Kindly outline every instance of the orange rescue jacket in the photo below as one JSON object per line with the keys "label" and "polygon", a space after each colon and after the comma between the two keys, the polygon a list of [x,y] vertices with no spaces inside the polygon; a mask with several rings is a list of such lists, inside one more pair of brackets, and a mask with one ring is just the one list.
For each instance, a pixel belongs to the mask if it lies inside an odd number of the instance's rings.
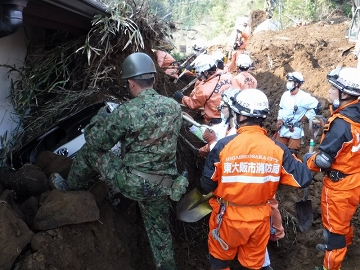
{"label": "orange rescue jacket", "polygon": [[[360,168],[359,164],[360,158],[360,103],[358,99],[348,104],[335,110],[324,127],[324,132],[321,139],[319,150],[325,153],[333,159],[331,166],[324,171],[336,170],[346,175],[344,178],[337,182],[332,182],[330,178],[326,175],[324,178],[324,185],[331,189],[340,190],[349,190],[354,188],[360,186]],[[307,164],[310,169],[314,171],[323,171],[315,164],[316,155],[320,152],[317,152],[308,159]],[[351,119],[356,119],[356,122]]]}
{"label": "orange rescue jacket", "polygon": [[195,85],[194,89],[189,96],[184,96],[182,99],[182,103],[188,107],[193,110],[204,109],[203,114],[204,119],[206,124],[212,119],[221,117],[218,107],[221,101],[221,93],[233,85],[233,75],[218,70],[214,75],[210,76],[207,80],[203,81],[197,81]]}
{"label": "orange rescue jacket", "polygon": [[171,67],[172,64],[176,62],[176,60],[168,53],[164,51],[158,50],[154,53],[156,54],[156,59],[159,66],[163,69],[165,73],[174,77],[178,77],[177,73],[178,71],[176,67],[172,68]]}
{"label": "orange rescue jacket", "polygon": [[245,206],[257,206],[265,204],[274,197],[279,184],[283,184],[298,187],[305,187],[311,184],[312,177],[310,170],[302,162],[293,156],[286,146],[266,136],[267,131],[259,126],[245,126],[238,129],[236,135],[228,136],[218,141],[207,158],[201,179],[201,186],[208,192],[213,191],[214,195],[235,204]]}
{"label": "orange rescue jacket", "polygon": [[257,81],[249,72],[245,71],[241,71],[239,74],[234,77],[234,88],[237,88],[242,90],[249,89],[256,89],[257,87]]}

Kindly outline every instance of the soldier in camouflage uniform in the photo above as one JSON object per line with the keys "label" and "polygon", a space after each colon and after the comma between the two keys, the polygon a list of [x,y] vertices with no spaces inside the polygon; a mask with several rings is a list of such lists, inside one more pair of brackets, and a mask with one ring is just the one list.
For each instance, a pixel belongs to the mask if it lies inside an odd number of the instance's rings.
{"label": "soldier in camouflage uniform", "polygon": [[[188,183],[186,178],[178,175],[176,164],[176,154],[177,140],[182,123],[182,112],[178,103],[172,99],[160,95],[152,88],[155,81],[154,74],[156,70],[152,59],[146,54],[137,52],[130,55],[125,59],[122,68],[123,72],[121,78],[127,80],[127,85],[133,98],[117,107],[112,113],[104,118],[99,112],[85,129],[85,136],[86,142],[77,154],[72,166],[67,182],[70,190],[78,190],[87,188],[88,181],[95,172],[101,175],[106,182],[114,187],[126,197],[138,202],[149,239],[157,269],[172,270],[176,269],[172,241],[172,237],[169,227],[169,203],[168,196],[175,201],[180,199],[181,195],[185,193]],[[109,150],[120,140],[123,149],[122,160]]]}

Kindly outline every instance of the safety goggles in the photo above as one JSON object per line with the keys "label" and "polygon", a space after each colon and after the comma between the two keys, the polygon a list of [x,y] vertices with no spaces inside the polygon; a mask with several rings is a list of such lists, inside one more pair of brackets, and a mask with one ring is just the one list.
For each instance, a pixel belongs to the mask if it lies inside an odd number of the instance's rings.
{"label": "safety goggles", "polygon": [[286,75],[286,79],[289,81],[295,81],[296,79],[293,74],[294,73],[289,73]]}
{"label": "safety goggles", "polygon": [[230,107],[226,104],[221,104],[221,105],[217,107],[217,109],[219,112],[223,109],[225,108],[229,108]]}

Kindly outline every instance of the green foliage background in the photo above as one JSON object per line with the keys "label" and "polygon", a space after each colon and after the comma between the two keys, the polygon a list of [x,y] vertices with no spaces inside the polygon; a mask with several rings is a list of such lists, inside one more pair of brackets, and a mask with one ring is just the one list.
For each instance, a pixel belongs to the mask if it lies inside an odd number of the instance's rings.
{"label": "green foliage background", "polygon": [[[166,20],[175,22],[177,29],[184,31],[177,36],[175,33],[173,42],[177,45],[186,44],[188,48],[190,43],[208,43],[216,37],[223,41],[230,35],[234,28],[237,17],[247,17],[252,10],[265,10],[266,4],[266,0],[243,0],[241,1],[227,0],[133,0],[139,5],[149,5],[149,10],[160,18]],[[281,28],[292,26],[298,21],[313,22],[324,19],[332,13],[337,10],[344,12],[346,16],[351,17],[351,0],[277,0],[277,6],[273,18],[278,23]],[[115,2],[127,2],[116,0],[100,0],[105,4],[110,5]]]}
{"label": "green foliage background", "polygon": [[[231,31],[238,16],[248,16],[251,10],[255,10],[259,9],[264,10],[266,5],[266,0],[174,0],[144,0],[140,1],[134,1],[140,4],[146,4],[150,6],[150,12],[155,13],[158,17],[177,22],[183,29],[203,26],[211,29],[212,35],[208,34],[207,31],[202,31],[205,35],[212,36],[220,34],[226,31]],[[351,1],[341,0],[277,0],[277,6],[273,18],[276,20],[282,20],[282,26],[285,27],[292,23],[292,20],[283,15],[285,14],[292,18],[310,22],[316,21],[324,18],[336,9],[343,10],[346,16],[351,17]],[[116,0],[100,0],[107,5],[112,2],[116,2]],[[279,14],[280,9],[282,14]]]}

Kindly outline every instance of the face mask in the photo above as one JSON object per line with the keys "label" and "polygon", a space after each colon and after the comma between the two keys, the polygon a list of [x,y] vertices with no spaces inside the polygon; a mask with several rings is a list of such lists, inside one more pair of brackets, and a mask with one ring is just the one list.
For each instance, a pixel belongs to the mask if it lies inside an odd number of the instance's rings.
{"label": "face mask", "polygon": [[340,105],[340,101],[341,100],[338,99],[334,100],[334,101],[332,105],[334,109],[338,108]]}
{"label": "face mask", "polygon": [[226,117],[226,115],[221,112],[220,115],[221,113],[221,118],[224,123],[226,122],[228,117]]}
{"label": "face mask", "polygon": [[286,89],[290,91],[293,91],[295,88],[294,82],[292,81],[290,81],[286,83]]}

